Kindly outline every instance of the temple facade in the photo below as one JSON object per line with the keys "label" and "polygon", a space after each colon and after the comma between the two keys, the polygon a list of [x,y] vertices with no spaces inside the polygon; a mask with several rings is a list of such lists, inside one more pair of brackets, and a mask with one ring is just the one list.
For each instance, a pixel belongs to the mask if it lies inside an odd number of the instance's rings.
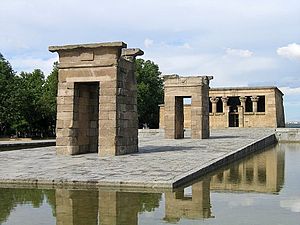
{"label": "temple facade", "polygon": [[[209,91],[209,120],[210,128],[244,127],[266,127],[270,128],[283,127],[285,126],[285,122],[283,102],[283,93],[276,87],[234,87],[230,88],[211,88]],[[190,104],[184,104],[184,128],[191,128],[191,113]],[[164,113],[165,115],[164,105],[160,105],[160,128],[164,128]]]}

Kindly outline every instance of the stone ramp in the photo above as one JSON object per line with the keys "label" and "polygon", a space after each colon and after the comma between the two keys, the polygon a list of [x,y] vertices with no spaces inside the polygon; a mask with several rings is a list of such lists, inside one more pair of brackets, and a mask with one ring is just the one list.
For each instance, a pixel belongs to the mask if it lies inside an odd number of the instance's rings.
{"label": "stone ramp", "polygon": [[210,139],[201,140],[185,139],[169,140],[164,138],[160,135],[147,136],[141,137],[139,145],[139,153],[114,157],[101,157],[100,159],[96,153],[90,154],[71,156],[56,156],[54,147],[50,147],[4,152],[0,152],[0,183],[5,184],[26,184],[49,185],[84,185],[150,188],[174,188],[192,180],[232,161],[248,155],[253,152],[264,148],[271,145],[276,142],[274,129],[241,129],[235,128],[233,129],[212,130]]}

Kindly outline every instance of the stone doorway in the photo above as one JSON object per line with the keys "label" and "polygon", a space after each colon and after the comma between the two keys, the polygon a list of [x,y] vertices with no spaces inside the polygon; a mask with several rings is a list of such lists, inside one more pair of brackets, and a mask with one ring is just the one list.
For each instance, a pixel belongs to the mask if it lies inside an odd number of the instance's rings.
{"label": "stone doorway", "polygon": [[191,117],[191,112],[190,107],[188,110],[186,106],[186,105],[191,106],[191,96],[176,96],[175,99],[175,139],[190,138],[191,138],[191,133],[189,128],[188,130],[185,128],[189,127],[190,129],[191,125],[190,123]]}
{"label": "stone doorway", "polygon": [[74,83],[74,122],[78,124],[77,133],[78,131],[78,139],[79,153],[98,152],[99,124],[99,82],[84,82],[80,83]]}
{"label": "stone doorway", "polygon": [[165,138],[172,139],[179,139],[184,138],[184,98],[191,98],[192,100],[190,109],[191,111],[191,139],[200,139],[209,138],[209,95],[208,97],[209,89],[209,81],[213,77],[206,76],[181,77],[177,75],[164,75],[165,83],[165,113],[164,117],[165,125]]}
{"label": "stone doorway", "polygon": [[175,139],[180,139],[184,138],[184,106],[183,97],[176,96],[175,99]]}
{"label": "stone doorway", "polygon": [[239,116],[238,112],[230,112],[229,115],[229,127],[239,127]]}
{"label": "stone doorway", "polygon": [[228,101],[229,111],[229,122],[228,126],[231,127],[239,127],[239,111],[238,111],[240,104],[241,106],[240,98],[238,97],[229,97]]}

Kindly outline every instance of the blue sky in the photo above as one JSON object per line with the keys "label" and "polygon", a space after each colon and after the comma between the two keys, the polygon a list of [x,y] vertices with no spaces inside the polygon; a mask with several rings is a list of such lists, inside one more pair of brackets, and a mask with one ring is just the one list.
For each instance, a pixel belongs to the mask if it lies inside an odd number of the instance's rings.
{"label": "blue sky", "polygon": [[143,58],[152,60],[159,65],[162,74],[197,75],[213,75],[214,79],[211,83],[211,87],[246,86],[277,86],[285,93],[284,100],[287,121],[300,120],[300,13],[300,0],[294,0],[137,0],[113,0],[107,1],[93,0],[1,0],[0,15],[0,51],[11,63],[17,72],[26,71],[31,71],[36,68],[41,68],[47,75],[51,70],[53,63],[58,56],[47,51],[48,46],[55,45],[116,41],[125,41],[129,47],[138,47],[144,50],[145,54]]}

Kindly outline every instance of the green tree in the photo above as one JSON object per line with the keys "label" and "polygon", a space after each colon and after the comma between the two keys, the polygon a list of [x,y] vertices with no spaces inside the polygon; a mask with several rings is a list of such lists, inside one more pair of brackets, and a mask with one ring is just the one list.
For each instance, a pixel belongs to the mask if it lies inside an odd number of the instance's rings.
{"label": "green tree", "polygon": [[17,121],[13,124],[14,129],[19,132],[29,134],[30,136],[34,136],[43,134],[47,128],[47,123],[46,110],[43,103],[42,99],[43,93],[43,87],[45,82],[45,78],[43,73],[40,69],[36,69],[31,73],[21,72],[18,78],[18,89],[19,94],[18,98],[21,102],[17,105],[21,114]]}
{"label": "green tree", "polygon": [[0,54],[0,136],[16,134],[20,136],[54,135],[56,114],[56,102],[57,86],[58,72],[57,63],[54,64],[52,72],[46,79],[42,71],[37,69],[30,73],[22,72],[18,75],[16,75],[8,61]]}
{"label": "green tree", "polygon": [[43,94],[42,99],[45,109],[47,119],[48,123],[48,131],[53,135],[55,131],[56,119],[56,111],[57,107],[56,104],[56,100],[58,84],[58,64],[59,63],[55,62],[51,73],[47,78],[44,85],[43,90]]}
{"label": "green tree", "polygon": [[153,62],[149,60],[137,59],[135,64],[136,68],[137,84],[137,93],[138,91],[137,102],[139,124],[140,128],[143,124],[147,124],[151,128],[158,128],[159,124],[159,104],[163,103],[163,81],[161,77],[160,78],[161,73],[158,66]]}
{"label": "green tree", "polygon": [[13,96],[15,90],[14,83],[15,85],[14,79],[15,81],[15,73],[12,68],[9,62],[5,59],[1,53],[0,54],[0,136],[3,135],[7,135],[9,132],[10,126],[13,120],[15,120],[15,113],[16,111],[14,107]]}

